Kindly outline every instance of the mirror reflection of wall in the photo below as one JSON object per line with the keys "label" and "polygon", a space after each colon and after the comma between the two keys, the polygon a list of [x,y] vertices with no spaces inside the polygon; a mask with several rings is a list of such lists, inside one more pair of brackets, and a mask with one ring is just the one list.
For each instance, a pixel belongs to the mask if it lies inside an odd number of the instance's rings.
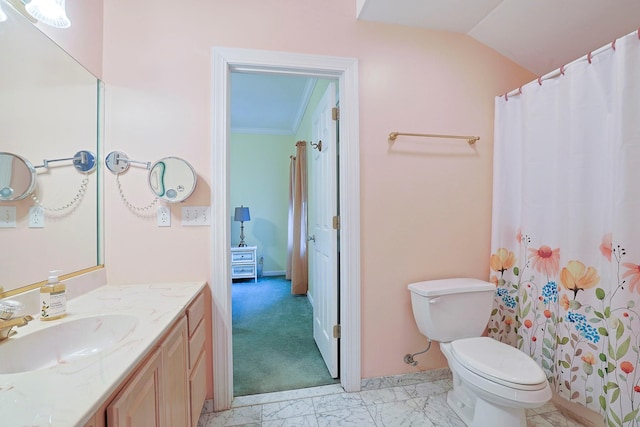
{"label": "mirror reflection of wall", "polygon": [[[8,19],[0,24],[0,56],[2,63],[0,70],[0,150],[15,153],[37,165],[45,159],[69,157],[81,150],[98,153],[98,126],[100,82],[84,68],[7,3],[2,4]],[[100,265],[98,245],[98,173],[82,174],[69,162],[61,162],[46,168],[37,169],[37,180],[34,193],[43,206],[57,207],[66,204],[75,197],[86,179],[86,189],[81,200],[71,208],[53,212],[46,211],[45,226],[41,228],[29,228],[29,208],[36,204],[31,197],[11,201],[0,201],[0,207],[11,206],[16,208],[16,228],[0,228],[0,237],[8,255],[1,259],[2,285],[6,291],[44,280],[51,269],[58,269],[67,274]]]}

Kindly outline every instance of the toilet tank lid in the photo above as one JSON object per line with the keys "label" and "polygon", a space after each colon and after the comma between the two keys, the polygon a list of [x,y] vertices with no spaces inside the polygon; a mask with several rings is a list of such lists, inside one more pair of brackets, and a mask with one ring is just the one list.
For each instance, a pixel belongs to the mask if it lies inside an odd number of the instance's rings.
{"label": "toilet tank lid", "polygon": [[492,283],[473,278],[452,278],[448,279],[432,280],[413,283],[407,286],[410,291],[423,296],[436,296],[449,294],[475,292],[483,292],[495,290],[496,286]]}

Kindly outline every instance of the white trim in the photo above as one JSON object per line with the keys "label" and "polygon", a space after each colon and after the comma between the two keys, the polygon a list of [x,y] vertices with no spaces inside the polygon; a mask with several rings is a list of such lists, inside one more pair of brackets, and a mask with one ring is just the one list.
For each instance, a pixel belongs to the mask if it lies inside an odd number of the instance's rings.
{"label": "white trim", "polygon": [[341,109],[339,154],[341,235],[340,240],[340,318],[342,335],[340,349],[340,377],[342,387],[348,392],[359,391],[361,385],[360,252],[360,201],[358,64],[356,59],[348,58],[270,51],[215,47],[212,52],[212,104],[213,108],[211,197],[213,218],[211,239],[212,245],[212,268],[210,285],[213,299],[213,357],[214,411],[230,409],[233,397],[233,383],[230,274],[230,218],[228,141],[229,129],[229,79],[231,71],[271,72],[282,74],[338,79]]}
{"label": "white trim", "polygon": [[274,271],[263,271],[262,277],[274,276],[282,276],[286,275],[286,271],[284,270],[278,270]]}

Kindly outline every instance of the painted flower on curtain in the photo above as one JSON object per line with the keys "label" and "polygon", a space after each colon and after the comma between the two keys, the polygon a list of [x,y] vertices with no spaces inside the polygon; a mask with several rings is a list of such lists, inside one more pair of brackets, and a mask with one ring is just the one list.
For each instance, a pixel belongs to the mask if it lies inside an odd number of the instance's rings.
{"label": "painted flower on curtain", "polygon": [[631,292],[635,291],[640,293],[640,265],[632,263],[623,263],[622,265],[628,270],[623,274],[622,279],[628,279],[628,287]]}
{"label": "painted flower on curtain", "polygon": [[514,296],[516,292],[516,288],[512,285],[505,286],[505,273],[512,274],[509,272],[513,267],[513,274],[517,274],[518,269],[515,265],[517,261],[513,252],[503,248],[499,248],[490,258],[490,268],[500,276],[492,276],[491,281],[496,284],[496,296],[501,303],[497,307],[493,309],[491,315],[500,317],[499,326],[495,327],[496,333],[500,335],[509,336],[514,340],[516,336],[515,333],[520,325],[515,309],[517,304]]}
{"label": "painted flower on curtain", "polygon": [[494,254],[499,259],[513,261],[510,269],[496,270],[497,264],[491,263],[492,270],[500,273],[502,279],[496,290],[496,301],[489,327],[490,336],[515,345],[536,360],[544,370],[549,381],[559,395],[605,414],[609,426],[640,425],[640,377],[638,363],[640,352],[640,314],[635,307],[640,291],[640,264],[622,261],[627,252],[619,245],[612,245],[610,234],[604,236],[600,246],[594,245],[593,252],[602,256],[604,268],[614,283],[606,287],[602,283],[602,275],[596,267],[575,259],[561,264],[561,249],[543,245],[536,248],[528,248],[533,238],[525,234],[520,244],[520,253],[527,253],[527,260],[517,265],[517,251],[504,248]]}
{"label": "painted flower on curtain", "polygon": [[537,249],[529,249],[530,254],[529,257],[532,261],[532,268],[537,271],[546,274],[548,278],[557,274],[559,270],[560,248],[552,249],[548,246],[544,245]]}
{"label": "painted flower on curtain", "polygon": [[593,267],[586,268],[583,262],[572,260],[562,269],[560,277],[561,282],[565,288],[573,292],[574,294],[574,299],[576,298],[578,291],[591,288],[597,285],[600,279],[596,271]]}
{"label": "painted flower on curtain", "polygon": [[511,268],[515,265],[516,261],[514,253],[504,248],[499,248],[496,253],[491,255],[490,262],[490,266],[493,271],[499,272],[502,277],[505,271],[509,270]]}

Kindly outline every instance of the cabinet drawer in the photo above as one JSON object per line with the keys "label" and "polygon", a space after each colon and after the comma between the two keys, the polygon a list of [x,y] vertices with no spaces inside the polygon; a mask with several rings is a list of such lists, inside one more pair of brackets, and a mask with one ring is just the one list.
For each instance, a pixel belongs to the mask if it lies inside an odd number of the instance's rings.
{"label": "cabinet drawer", "polygon": [[191,373],[190,380],[191,415],[191,426],[196,427],[203,407],[206,396],[206,375],[205,352],[202,351],[197,360],[194,368]]}
{"label": "cabinet drawer", "polygon": [[187,309],[188,332],[188,336],[191,337],[200,323],[204,316],[205,307],[205,303],[204,294],[201,292],[194,301]]}
{"label": "cabinet drawer", "polygon": [[189,368],[194,370],[194,367],[200,354],[204,349],[205,339],[205,325],[202,321],[194,333],[192,337],[189,338]]}
{"label": "cabinet drawer", "polygon": [[232,277],[254,277],[255,275],[255,265],[233,265],[232,268]]}
{"label": "cabinet drawer", "polygon": [[234,251],[231,253],[231,257],[232,263],[237,262],[251,262],[255,261],[255,256],[254,258],[255,251],[251,250],[249,251]]}

